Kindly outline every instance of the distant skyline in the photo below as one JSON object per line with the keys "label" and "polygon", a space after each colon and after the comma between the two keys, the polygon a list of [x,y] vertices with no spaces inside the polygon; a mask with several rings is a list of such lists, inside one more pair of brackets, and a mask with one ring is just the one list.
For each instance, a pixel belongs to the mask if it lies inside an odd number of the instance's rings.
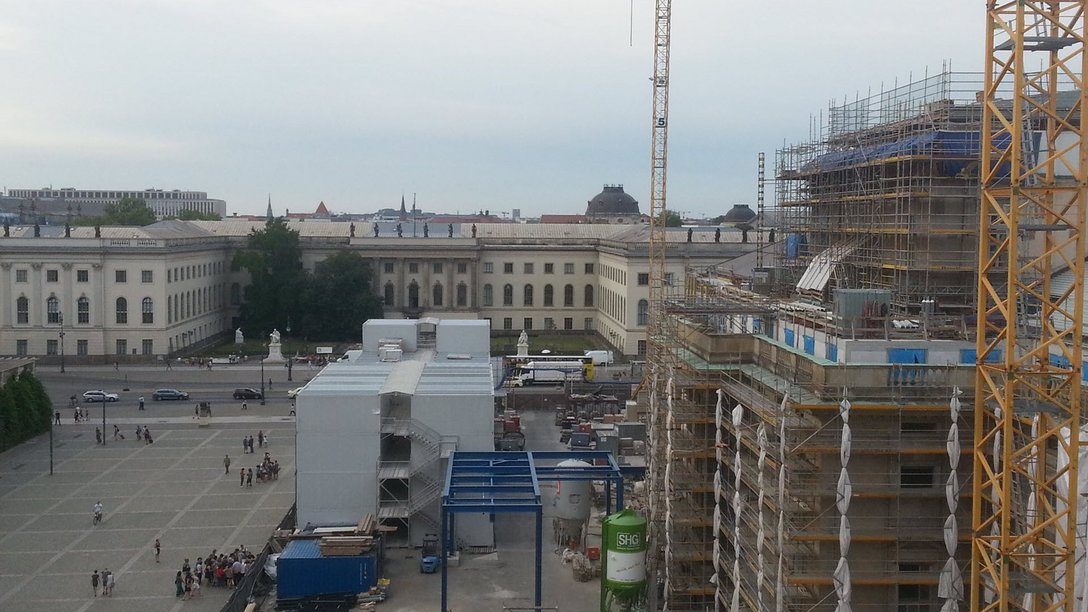
{"label": "distant skyline", "polygon": [[[312,211],[322,200],[332,212],[363,213],[399,207],[401,196],[430,211],[579,214],[605,184],[620,184],[648,211],[653,1],[589,0],[410,0],[403,2],[252,0],[99,0],[94,2],[0,0],[0,185],[6,188],[193,189],[227,201],[228,213],[264,214],[269,192],[276,213]],[[979,71],[984,57],[985,2],[831,0],[827,2],[730,3],[719,0],[676,0],[673,4],[668,207],[686,216],[716,216],[738,203],[754,204],[757,152],[767,152],[769,180],[778,146],[808,139],[811,117],[827,110],[828,103],[940,71],[947,60],[956,71]]]}

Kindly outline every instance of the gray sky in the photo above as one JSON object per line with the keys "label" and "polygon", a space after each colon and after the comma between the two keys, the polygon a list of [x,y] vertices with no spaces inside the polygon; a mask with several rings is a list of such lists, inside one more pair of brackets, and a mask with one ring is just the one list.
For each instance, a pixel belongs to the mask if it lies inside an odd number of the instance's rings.
{"label": "gray sky", "polygon": [[[648,209],[652,55],[652,0],[634,0],[632,47],[630,0],[66,0],[0,0],[0,184],[5,187],[154,188],[197,189],[227,200],[229,212],[263,212],[270,191],[276,212],[312,210],[321,199],[335,212],[366,212],[399,205],[402,192],[425,210],[580,213],[604,183],[619,183]],[[810,119],[831,101],[940,69],[947,59],[957,71],[979,71],[984,57],[984,0],[850,0],[754,2],[674,0],[673,15],[668,208],[690,214],[721,214],[734,203],[755,201],[756,153],[807,138]]]}

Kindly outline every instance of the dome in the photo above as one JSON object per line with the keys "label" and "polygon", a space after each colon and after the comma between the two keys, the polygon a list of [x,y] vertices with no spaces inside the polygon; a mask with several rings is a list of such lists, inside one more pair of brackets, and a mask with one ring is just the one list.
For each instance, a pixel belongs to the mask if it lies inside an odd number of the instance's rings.
{"label": "dome", "polygon": [[733,224],[750,223],[756,219],[756,212],[752,211],[748,204],[737,204],[725,214],[722,223]]}
{"label": "dome", "polygon": [[622,185],[609,185],[605,184],[602,192],[591,199],[587,204],[586,216],[614,215],[639,215],[638,202],[632,197],[624,192]]}

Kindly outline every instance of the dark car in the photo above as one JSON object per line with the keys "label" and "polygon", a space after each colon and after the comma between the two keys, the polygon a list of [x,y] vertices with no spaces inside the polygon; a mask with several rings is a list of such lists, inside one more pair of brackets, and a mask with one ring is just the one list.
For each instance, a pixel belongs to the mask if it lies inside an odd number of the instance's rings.
{"label": "dark car", "polygon": [[188,400],[190,395],[186,392],[183,392],[176,389],[168,388],[160,389],[153,392],[152,399],[156,401],[167,400]]}
{"label": "dark car", "polygon": [[233,399],[262,399],[263,395],[260,391],[250,388],[236,388],[233,393]]}

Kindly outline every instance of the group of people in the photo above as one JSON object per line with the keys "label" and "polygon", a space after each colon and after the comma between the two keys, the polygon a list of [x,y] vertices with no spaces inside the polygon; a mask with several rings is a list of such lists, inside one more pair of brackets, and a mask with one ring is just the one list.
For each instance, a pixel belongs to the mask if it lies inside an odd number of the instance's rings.
{"label": "group of people", "polygon": [[[257,482],[265,482],[274,480],[278,480],[280,469],[278,461],[272,459],[269,453],[265,452],[262,462],[256,467],[256,471],[252,468],[247,469],[243,467],[240,470],[240,486],[252,487],[254,476],[256,475]],[[229,457],[225,459],[225,465],[229,468]]]}
{"label": "group of people", "polygon": [[115,581],[114,574],[108,568],[104,568],[100,574],[96,568],[92,573],[91,580],[94,597],[97,597],[100,589],[103,596],[106,597],[112,596]]}
{"label": "group of people", "polygon": [[177,572],[175,579],[176,597],[184,599],[190,599],[201,596],[202,585],[231,588],[239,586],[255,560],[254,555],[241,546],[229,554],[218,554],[215,549],[206,557],[198,557],[195,564],[191,565],[187,557],[184,561],[181,570]]}
{"label": "group of people", "polygon": [[[251,454],[255,452],[254,445],[254,439],[253,435],[243,436],[243,454]],[[258,448],[265,448],[269,443],[269,439],[260,429],[256,439]]]}
{"label": "group of people", "polygon": [[137,425],[136,430],[136,441],[139,441],[143,440],[145,444],[153,444],[153,439],[150,433],[149,427]]}

